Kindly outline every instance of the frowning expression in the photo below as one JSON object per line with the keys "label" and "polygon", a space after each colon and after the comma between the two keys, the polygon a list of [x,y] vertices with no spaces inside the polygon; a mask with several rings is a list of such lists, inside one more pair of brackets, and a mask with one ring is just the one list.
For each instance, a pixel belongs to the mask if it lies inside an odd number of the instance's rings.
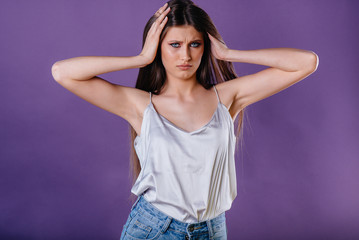
{"label": "frowning expression", "polygon": [[187,25],[179,26],[170,27],[167,32],[162,42],[161,47],[161,54],[162,62],[166,70],[167,78],[188,79],[195,77],[195,74],[200,64],[204,49],[204,44],[203,37],[202,33],[198,32],[193,26]]}

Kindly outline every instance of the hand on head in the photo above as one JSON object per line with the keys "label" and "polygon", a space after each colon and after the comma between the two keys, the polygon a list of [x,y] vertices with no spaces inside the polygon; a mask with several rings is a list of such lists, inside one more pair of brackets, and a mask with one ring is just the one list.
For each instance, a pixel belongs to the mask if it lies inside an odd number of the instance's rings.
{"label": "hand on head", "polygon": [[152,63],[156,56],[159,40],[160,35],[168,19],[166,16],[169,12],[170,10],[169,6],[167,9],[167,3],[165,3],[162,7],[158,9],[154,15],[157,18],[153,24],[148,32],[145,43],[142,50],[140,54],[140,56],[144,57],[147,63],[148,64]]}
{"label": "hand on head", "polygon": [[226,44],[220,41],[214,37],[210,34],[208,33],[209,38],[211,42],[211,49],[212,53],[217,59],[222,60],[226,60],[227,52],[228,54],[229,49],[226,45]]}

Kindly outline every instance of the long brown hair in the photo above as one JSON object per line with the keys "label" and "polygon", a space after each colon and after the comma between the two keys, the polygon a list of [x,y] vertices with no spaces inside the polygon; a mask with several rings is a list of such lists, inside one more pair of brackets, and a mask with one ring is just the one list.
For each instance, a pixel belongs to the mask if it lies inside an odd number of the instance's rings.
{"label": "long brown hair", "polygon": [[[204,88],[209,89],[211,86],[221,82],[228,81],[238,77],[231,62],[224,61],[216,59],[212,54],[210,41],[207,32],[220,41],[224,42],[212,21],[206,12],[189,0],[170,0],[167,5],[172,9],[167,15],[168,20],[161,34],[156,56],[152,63],[140,69],[135,87],[142,90],[158,95],[161,90],[166,78],[166,72],[161,59],[161,44],[166,34],[170,27],[175,26],[189,25],[194,27],[197,31],[203,33],[204,45],[204,51],[202,56],[201,63],[196,73],[197,80]],[[134,148],[133,142],[137,134],[130,124],[130,143],[131,147],[130,168],[130,177],[132,174],[132,185],[134,184],[140,172],[141,168],[139,161]],[[157,18],[154,14],[147,23],[144,29],[142,47],[143,47],[149,30]],[[243,108],[239,114],[236,135],[238,137],[243,127]]]}

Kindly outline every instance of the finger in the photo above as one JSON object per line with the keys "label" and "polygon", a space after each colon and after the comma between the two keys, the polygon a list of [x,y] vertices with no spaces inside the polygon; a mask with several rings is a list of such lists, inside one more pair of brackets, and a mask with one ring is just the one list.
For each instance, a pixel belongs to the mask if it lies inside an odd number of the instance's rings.
{"label": "finger", "polygon": [[170,9],[169,6],[157,19],[156,21],[159,23],[161,23],[168,13],[169,13]]}
{"label": "finger", "polygon": [[160,25],[161,31],[167,22],[168,20],[168,19],[167,15],[161,23]]}
{"label": "finger", "polygon": [[215,42],[219,42],[224,45],[226,45],[224,41],[222,39],[218,39],[214,37],[210,34],[207,32],[208,35],[211,41]]}
{"label": "finger", "polygon": [[161,11],[165,10],[168,4],[167,1],[162,7],[161,6],[159,10]]}
{"label": "finger", "polygon": [[167,15],[170,10],[170,7],[169,7],[163,11],[157,16],[158,18],[162,16],[163,15]]}
{"label": "finger", "polygon": [[156,11],[155,16],[157,16],[157,17],[162,14],[166,7],[167,7],[168,3],[166,3]]}
{"label": "finger", "polygon": [[214,41],[215,39],[211,34],[207,33],[211,41]]}

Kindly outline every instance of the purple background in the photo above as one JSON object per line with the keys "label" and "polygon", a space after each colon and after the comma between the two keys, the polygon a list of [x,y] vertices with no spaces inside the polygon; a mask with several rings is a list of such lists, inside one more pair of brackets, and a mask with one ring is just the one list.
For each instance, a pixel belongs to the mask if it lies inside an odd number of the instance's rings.
{"label": "purple background", "polygon": [[[0,91],[1,109],[0,124],[0,239],[118,239],[130,211],[129,146],[128,124],[125,120],[92,105],[66,90],[52,79],[51,66],[55,61],[78,56],[130,56],[140,53],[143,28],[147,20],[165,2],[156,0],[125,1],[67,1],[63,0],[51,1],[8,1],[2,1],[0,12],[1,40],[0,49],[1,86]],[[244,50],[281,47],[290,47],[311,50],[319,55],[320,63],[317,71],[302,81],[283,91],[248,107],[245,122],[243,149],[236,153],[238,193],[230,211],[226,213],[229,239],[253,240],[266,239],[359,239],[359,223],[358,102],[359,72],[358,1],[302,0],[291,1],[245,0],[207,1],[194,1],[209,14],[229,47]],[[100,75],[111,82],[133,87],[139,70],[133,69]],[[239,75],[251,74],[266,67],[237,62],[235,66]]]}

